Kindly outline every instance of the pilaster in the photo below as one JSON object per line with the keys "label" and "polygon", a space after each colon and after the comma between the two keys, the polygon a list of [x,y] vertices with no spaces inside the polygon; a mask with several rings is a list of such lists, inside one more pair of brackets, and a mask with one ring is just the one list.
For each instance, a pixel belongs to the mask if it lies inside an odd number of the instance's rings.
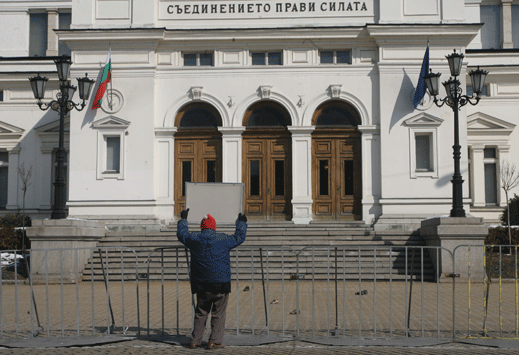
{"label": "pilaster", "polygon": [[57,9],[50,9],[46,11],[48,16],[47,41],[47,45],[46,56],[58,56],[58,39],[56,34],[53,29],[59,29],[59,15]]}
{"label": "pilaster", "polygon": [[287,127],[292,135],[292,186],[293,188],[292,197],[293,222],[296,224],[308,224],[312,219],[312,206],[313,202],[312,195],[312,169],[311,163],[312,153],[312,142],[311,133],[315,130],[315,126],[308,126],[304,127]]}
{"label": "pilaster", "polygon": [[513,48],[512,31],[512,4],[513,0],[501,0],[502,2],[501,10],[502,26],[502,48],[504,49],[509,48]]}
{"label": "pilaster", "polygon": [[242,183],[242,134],[245,130],[245,127],[218,127],[218,129],[222,134],[222,182],[237,183]]}
{"label": "pilaster", "polygon": [[20,148],[16,147],[11,149],[8,149],[9,157],[8,182],[8,193],[6,209],[9,210],[18,210],[19,181],[20,179],[18,174],[19,162],[19,154]]}

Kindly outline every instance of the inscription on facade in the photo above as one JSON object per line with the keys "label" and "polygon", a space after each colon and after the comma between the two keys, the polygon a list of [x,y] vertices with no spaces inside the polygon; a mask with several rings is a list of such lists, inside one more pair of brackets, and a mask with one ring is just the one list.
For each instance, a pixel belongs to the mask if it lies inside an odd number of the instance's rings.
{"label": "inscription on facade", "polygon": [[248,1],[230,1],[226,2],[214,1],[209,2],[201,1],[161,1],[159,9],[159,19],[163,20],[184,19],[209,18],[219,19],[228,18],[242,19],[245,18],[272,18],[295,17],[368,17],[373,16],[373,0],[365,1],[335,1],[331,0],[325,1],[300,1],[296,2],[290,1]]}

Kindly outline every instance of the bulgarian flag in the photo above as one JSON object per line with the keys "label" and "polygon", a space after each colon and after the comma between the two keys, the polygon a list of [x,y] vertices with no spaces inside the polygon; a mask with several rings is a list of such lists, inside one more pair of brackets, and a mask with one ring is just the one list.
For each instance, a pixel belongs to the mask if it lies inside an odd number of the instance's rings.
{"label": "bulgarian flag", "polygon": [[111,49],[110,49],[108,54],[101,78],[101,79],[94,101],[92,105],[92,110],[99,108],[101,105],[103,96],[104,96],[106,89],[108,83],[111,82]]}

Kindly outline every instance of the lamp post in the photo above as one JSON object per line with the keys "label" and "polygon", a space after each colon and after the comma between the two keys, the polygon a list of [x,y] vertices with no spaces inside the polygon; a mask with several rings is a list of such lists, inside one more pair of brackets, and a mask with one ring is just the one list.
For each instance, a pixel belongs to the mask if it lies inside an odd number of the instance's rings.
{"label": "lamp post", "polygon": [[454,165],[454,173],[451,181],[453,185],[453,205],[450,214],[451,217],[465,217],[465,211],[463,207],[463,201],[462,188],[463,180],[460,171],[460,167],[461,147],[459,143],[459,109],[469,103],[472,105],[477,105],[480,99],[479,95],[483,89],[486,76],[488,72],[478,68],[469,72],[475,97],[473,96],[462,95],[462,90],[458,77],[461,71],[464,55],[461,53],[457,53],[455,49],[452,54],[446,56],[450,68],[451,76],[448,81],[443,82],[447,95],[444,99],[437,98],[441,73],[430,73],[426,75],[425,81],[429,91],[434,97],[434,102],[436,106],[441,107],[445,104],[452,108],[454,115],[454,143],[453,147]]}
{"label": "lamp post", "polygon": [[64,144],[64,116],[74,108],[78,111],[83,110],[89,97],[92,88],[95,81],[88,78],[87,73],[84,78],[78,79],[79,95],[83,103],[75,104],[72,99],[77,87],[70,84],[68,77],[70,69],[71,61],[69,57],[63,56],[55,60],[58,76],[60,83],[60,90],[56,96],[56,99],[48,103],[42,103],[44,97],[46,84],[49,78],[42,77],[38,74],[34,77],[29,78],[34,95],[38,101],[37,103],[40,109],[45,111],[50,108],[59,113],[60,118],[59,133],[59,141],[56,155],[57,169],[54,184],[55,190],[53,210],[51,215],[51,219],[61,219],[66,218],[65,206],[66,202],[65,192],[64,163],[66,155]]}

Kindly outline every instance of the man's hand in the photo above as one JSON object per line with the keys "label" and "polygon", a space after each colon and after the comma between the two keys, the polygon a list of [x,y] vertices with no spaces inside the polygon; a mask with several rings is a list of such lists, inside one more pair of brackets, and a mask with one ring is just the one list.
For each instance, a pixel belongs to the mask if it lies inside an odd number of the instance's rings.
{"label": "man's hand", "polygon": [[188,209],[185,209],[181,212],[180,217],[181,215],[181,219],[187,219],[189,210],[189,207]]}
{"label": "man's hand", "polygon": [[245,214],[239,213],[238,218],[239,221],[242,221],[246,223],[247,222],[247,218]]}

